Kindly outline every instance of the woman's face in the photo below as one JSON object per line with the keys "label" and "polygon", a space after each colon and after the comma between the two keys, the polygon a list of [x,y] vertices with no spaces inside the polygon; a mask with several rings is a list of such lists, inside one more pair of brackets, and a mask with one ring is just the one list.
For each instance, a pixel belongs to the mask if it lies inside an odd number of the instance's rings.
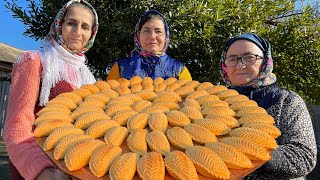
{"label": "woman's face", "polygon": [[159,52],[164,48],[165,40],[166,40],[165,29],[163,21],[158,18],[153,18],[145,22],[145,23],[141,28],[139,36],[140,36],[140,41],[141,47],[145,50],[149,52]]}
{"label": "woman's face", "polygon": [[91,12],[87,9],[83,7],[79,6],[74,6],[69,9],[68,10],[67,16],[66,16],[62,25],[62,36],[65,43],[71,50],[81,50],[87,43],[91,36],[92,32],[92,28],[94,20],[94,18]]}
{"label": "woman's face", "polygon": [[[236,66],[232,67],[226,67],[227,73],[229,79],[233,85],[238,86],[246,85],[256,78],[258,78],[263,59],[258,57],[256,62],[252,64],[249,65],[245,65],[238,59],[239,60]],[[258,55],[263,58],[263,53],[261,49],[258,46],[251,42],[246,40],[237,40],[230,46],[226,54],[226,59],[232,57],[241,57],[245,55]]]}

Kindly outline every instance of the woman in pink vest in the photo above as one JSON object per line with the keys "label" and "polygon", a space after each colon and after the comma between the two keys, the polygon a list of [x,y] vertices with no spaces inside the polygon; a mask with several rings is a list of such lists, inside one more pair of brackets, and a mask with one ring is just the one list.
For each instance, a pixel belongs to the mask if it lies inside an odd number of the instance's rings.
{"label": "woman in pink vest", "polygon": [[69,92],[85,84],[91,84],[95,82],[95,78],[86,65],[86,56],[83,54],[93,45],[98,27],[98,18],[95,9],[87,2],[83,0],[71,0],[62,7],[53,22],[43,48],[38,51],[27,51],[20,55],[13,67],[12,76],[12,83],[10,91],[7,115],[4,130],[4,141],[12,164],[11,169],[11,173],[12,179],[65,179],[69,178],[55,166],[37,144],[33,133],[34,127],[35,114],[51,99],[64,92]]}

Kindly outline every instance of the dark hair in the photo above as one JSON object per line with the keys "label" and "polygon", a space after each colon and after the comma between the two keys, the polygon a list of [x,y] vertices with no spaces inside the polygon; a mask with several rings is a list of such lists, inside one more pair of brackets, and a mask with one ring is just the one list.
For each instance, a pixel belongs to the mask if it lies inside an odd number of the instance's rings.
{"label": "dark hair", "polygon": [[148,20],[157,18],[160,19],[165,25],[165,22],[163,18],[163,17],[156,12],[151,12],[141,18],[140,21],[139,27],[138,30],[140,31],[142,27]]}

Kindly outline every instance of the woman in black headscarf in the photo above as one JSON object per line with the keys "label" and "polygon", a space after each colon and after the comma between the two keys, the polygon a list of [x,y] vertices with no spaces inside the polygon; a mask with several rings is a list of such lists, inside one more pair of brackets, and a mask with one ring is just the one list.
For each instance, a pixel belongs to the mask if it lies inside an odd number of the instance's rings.
{"label": "woman in black headscarf", "polygon": [[265,108],[270,115],[274,118],[276,127],[281,130],[281,135],[276,140],[279,147],[272,152],[272,159],[266,163],[260,168],[244,179],[293,179],[297,178],[302,179],[315,167],[317,151],[311,118],[305,103],[301,97],[295,92],[282,88],[276,84],[276,76],[272,73],[273,65],[273,60],[271,56],[271,46],[269,42],[261,37],[255,34],[248,33],[237,36],[230,39],[225,44],[220,64],[221,74],[222,78],[226,85],[230,88],[236,89],[239,93],[247,96],[251,99],[257,102],[259,106]]}

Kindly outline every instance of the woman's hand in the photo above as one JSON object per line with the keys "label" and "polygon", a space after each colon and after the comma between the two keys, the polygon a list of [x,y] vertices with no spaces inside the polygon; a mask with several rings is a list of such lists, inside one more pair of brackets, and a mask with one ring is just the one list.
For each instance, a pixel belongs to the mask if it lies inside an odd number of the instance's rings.
{"label": "woman's hand", "polygon": [[60,170],[59,169],[51,168],[47,168],[45,169],[38,175],[37,180],[71,180],[71,178]]}

